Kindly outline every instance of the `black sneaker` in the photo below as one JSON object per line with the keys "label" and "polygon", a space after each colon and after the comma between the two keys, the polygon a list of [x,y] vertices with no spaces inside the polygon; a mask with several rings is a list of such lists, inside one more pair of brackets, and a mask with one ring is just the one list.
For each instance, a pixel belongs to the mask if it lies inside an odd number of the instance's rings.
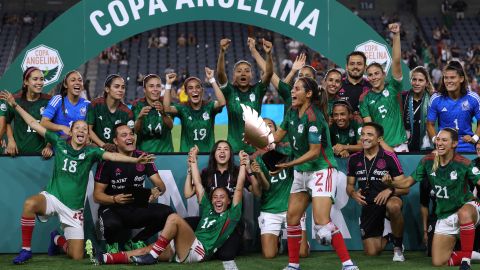
{"label": "black sneaker", "polygon": [[153,257],[150,253],[147,253],[147,254],[139,256],[132,256],[131,259],[136,265],[149,265],[157,263],[157,259]]}

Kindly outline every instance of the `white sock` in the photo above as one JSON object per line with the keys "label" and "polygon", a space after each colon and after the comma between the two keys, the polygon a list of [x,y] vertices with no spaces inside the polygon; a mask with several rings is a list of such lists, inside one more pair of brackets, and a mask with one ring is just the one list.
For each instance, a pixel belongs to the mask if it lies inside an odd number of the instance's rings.
{"label": "white sock", "polygon": [[480,253],[476,251],[472,251],[471,258],[471,260],[480,260]]}
{"label": "white sock", "polygon": [[229,260],[231,261],[223,261],[223,266],[225,270],[238,270],[237,266],[234,260]]}
{"label": "white sock", "polygon": [[289,266],[296,267],[294,268],[299,268],[300,266],[300,264],[293,263],[289,263]]}
{"label": "white sock", "polygon": [[22,247],[22,249],[29,251],[31,250],[31,247]]}
{"label": "white sock", "polygon": [[153,256],[153,258],[157,259],[159,256],[155,251],[151,250],[149,253]]}
{"label": "white sock", "polygon": [[351,260],[348,260],[343,262],[342,263],[343,266],[349,265],[353,265],[353,262]]}

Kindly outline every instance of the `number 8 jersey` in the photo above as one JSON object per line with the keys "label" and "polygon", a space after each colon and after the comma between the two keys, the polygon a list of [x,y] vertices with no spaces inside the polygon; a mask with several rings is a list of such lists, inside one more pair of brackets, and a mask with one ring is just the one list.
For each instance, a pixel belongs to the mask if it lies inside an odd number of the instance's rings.
{"label": "number 8 jersey", "polygon": [[428,179],[436,198],[437,206],[435,211],[439,219],[445,218],[456,212],[466,203],[475,199],[475,196],[470,191],[470,185],[476,183],[480,178],[480,172],[478,168],[474,167],[471,161],[464,157],[458,154],[456,154],[450,162],[445,166],[440,166],[434,173],[432,170],[435,154],[427,154],[421,161],[411,176],[415,179],[416,182],[420,182],[424,179]]}
{"label": "number 8 jersey", "polygon": [[86,146],[78,150],[73,149],[71,145],[65,139],[61,139],[55,132],[47,131],[45,135],[47,142],[51,143],[55,150],[53,175],[46,188],[47,192],[53,195],[64,204],[71,209],[80,209],[84,207],[85,197],[87,184],[89,180],[89,175],[91,167],[96,161],[101,160],[104,152],[101,148]]}

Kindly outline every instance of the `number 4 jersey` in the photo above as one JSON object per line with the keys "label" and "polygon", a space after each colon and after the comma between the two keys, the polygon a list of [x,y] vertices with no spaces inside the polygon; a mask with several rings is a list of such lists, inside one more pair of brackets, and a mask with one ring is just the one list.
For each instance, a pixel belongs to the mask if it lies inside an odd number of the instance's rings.
{"label": "number 4 jersey", "polygon": [[45,135],[47,142],[51,143],[55,150],[53,175],[46,188],[47,192],[53,195],[64,204],[71,209],[80,209],[84,207],[86,189],[89,178],[90,169],[95,162],[101,159],[104,152],[101,148],[86,146],[78,150],[73,149],[71,145],[66,140],[61,139],[55,132],[47,131]]}
{"label": "number 4 jersey", "polygon": [[432,170],[435,154],[429,154],[424,157],[418,165],[412,176],[417,182],[421,182],[424,179],[428,179],[432,188],[432,192],[435,192],[436,201],[437,201],[436,213],[439,219],[445,218],[456,212],[466,203],[475,199],[475,196],[470,191],[470,185],[477,182],[480,178],[480,172],[478,168],[474,167],[471,161],[464,157],[456,153],[454,157],[446,166],[440,166],[434,173]]}

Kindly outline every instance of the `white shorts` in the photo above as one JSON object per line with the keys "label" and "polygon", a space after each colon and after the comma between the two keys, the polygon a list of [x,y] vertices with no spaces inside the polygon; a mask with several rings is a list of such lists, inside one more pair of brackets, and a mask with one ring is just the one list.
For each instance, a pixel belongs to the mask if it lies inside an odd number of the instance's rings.
{"label": "white shorts", "polygon": [[66,206],[54,196],[45,191],[39,193],[44,196],[46,200],[46,208],[45,215],[41,216],[37,216],[41,222],[46,222],[48,218],[54,215],[58,215],[62,228],[64,235],[67,240],[72,239],[84,239],[83,218],[83,209],[73,210]]}
{"label": "white shorts", "polygon": [[170,241],[170,246],[172,250],[175,254],[175,261],[178,263],[195,263],[203,261],[205,258],[205,252],[203,246],[203,245],[196,237],[194,241],[195,242],[193,242],[188,254],[184,260],[182,262],[180,259],[177,255],[175,249],[174,241]]}
{"label": "white shorts", "polygon": [[403,143],[403,144],[398,145],[394,147],[393,148],[394,152],[409,152],[408,145],[407,143]]}
{"label": "white shorts", "polygon": [[[458,222],[458,217],[457,213],[455,213],[445,218],[437,220],[435,228],[435,234],[450,235],[458,235],[460,232],[460,226]],[[470,204],[474,206],[477,211],[477,216],[475,224],[475,226],[479,225],[480,221],[480,206],[479,202],[471,201],[466,204]]]}
{"label": "white shorts", "polygon": [[311,197],[331,197],[332,199],[335,197],[337,184],[338,172],[335,168],[322,169],[324,170],[308,172],[302,172],[294,171],[294,180],[291,189],[290,193],[307,192],[311,193]]}
{"label": "white shorts", "polygon": [[[282,228],[286,228],[287,224],[286,218],[287,212],[275,213],[261,212],[258,218],[259,227],[261,231],[261,234],[273,234],[279,236],[280,232]],[[300,220],[300,224],[303,232],[306,230],[306,224],[305,222],[306,216],[305,212]]]}

